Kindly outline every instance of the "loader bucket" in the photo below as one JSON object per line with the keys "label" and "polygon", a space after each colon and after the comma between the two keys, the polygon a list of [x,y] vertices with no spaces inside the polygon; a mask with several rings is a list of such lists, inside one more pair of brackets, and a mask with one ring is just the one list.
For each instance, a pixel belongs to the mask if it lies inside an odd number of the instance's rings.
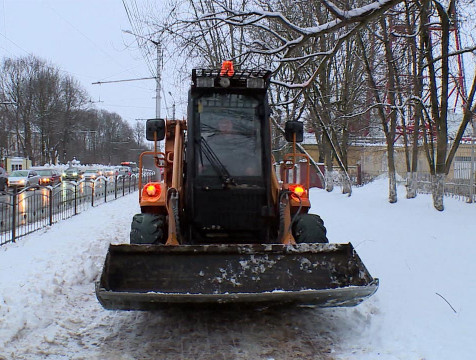
{"label": "loader bucket", "polygon": [[378,287],[378,279],[373,279],[361,261],[351,244],[314,244],[282,245],[188,245],[174,246],[152,245],[110,245],[101,277],[96,284],[96,296],[105,309],[141,310],[161,308],[167,305],[236,303],[241,304],[270,304],[289,303],[315,305],[322,307],[355,306],[374,293]]}

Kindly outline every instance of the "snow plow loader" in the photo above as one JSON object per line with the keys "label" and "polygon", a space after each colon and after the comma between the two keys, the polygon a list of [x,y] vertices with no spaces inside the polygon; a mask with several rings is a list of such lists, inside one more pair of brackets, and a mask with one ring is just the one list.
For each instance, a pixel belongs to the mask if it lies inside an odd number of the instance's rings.
{"label": "snow plow loader", "polygon": [[213,304],[299,304],[323,306],[355,306],[373,294],[378,289],[378,279],[372,278],[351,244],[329,244],[322,218],[310,213],[309,188],[310,161],[306,155],[296,152],[296,143],[303,140],[303,122],[289,120],[285,125],[285,139],[293,144],[293,151],[285,155],[280,164],[278,181],[272,154],[270,112],[267,96],[271,72],[263,70],[234,70],[232,62],[225,62],[220,70],[193,69],[189,99],[187,121],[155,119],[146,121],[146,138],[154,142],[154,150],[143,152],[138,159],[140,172],[147,157],[163,176],[159,179],[145,183],[139,175],[139,198],[141,213],[133,216],[129,244],[110,245],[100,279],[96,284],[96,296],[105,309],[141,310],[161,308],[170,305]]}

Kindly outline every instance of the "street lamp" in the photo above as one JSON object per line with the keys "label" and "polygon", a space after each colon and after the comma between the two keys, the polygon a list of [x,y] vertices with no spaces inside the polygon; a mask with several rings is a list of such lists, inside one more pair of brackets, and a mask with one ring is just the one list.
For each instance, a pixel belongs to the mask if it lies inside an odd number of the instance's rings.
{"label": "street lamp", "polygon": [[168,93],[172,98],[173,102],[172,109],[172,119],[176,120],[175,119],[175,113],[176,105],[174,97],[170,91],[168,91]]}

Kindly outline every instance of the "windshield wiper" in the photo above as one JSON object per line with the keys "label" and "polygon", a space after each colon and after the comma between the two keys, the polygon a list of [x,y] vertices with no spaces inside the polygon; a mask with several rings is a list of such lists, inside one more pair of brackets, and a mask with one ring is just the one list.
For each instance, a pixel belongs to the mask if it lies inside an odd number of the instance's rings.
{"label": "windshield wiper", "polygon": [[224,187],[228,187],[231,185],[236,185],[235,181],[227,169],[220,160],[216,154],[210,146],[204,137],[202,136],[200,140],[200,144],[201,150],[216,172],[219,176],[222,181]]}

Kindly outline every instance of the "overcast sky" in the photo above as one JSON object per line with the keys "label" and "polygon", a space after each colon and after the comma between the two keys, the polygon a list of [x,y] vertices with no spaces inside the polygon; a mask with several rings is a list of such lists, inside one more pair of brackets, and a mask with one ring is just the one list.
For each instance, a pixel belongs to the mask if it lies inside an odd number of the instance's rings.
{"label": "overcast sky", "polygon": [[[77,79],[86,90],[91,98],[91,106],[117,113],[133,125],[137,119],[154,118],[156,113],[155,96],[155,79],[147,80],[96,85],[92,82],[141,78],[152,76],[147,63],[132,35],[123,32],[132,29],[122,0],[0,0],[0,57],[19,57],[31,54],[47,61]],[[169,92],[175,94],[173,80],[164,73],[161,109],[161,116],[172,116],[172,104],[179,95],[170,96]],[[164,62],[165,67],[171,63],[171,59],[166,58]],[[184,115],[178,106],[177,114],[180,118]],[[126,0],[126,4],[135,2]]]}
{"label": "overcast sky", "polygon": [[[154,118],[156,113],[155,96],[155,79],[148,80],[92,85],[93,82],[100,82],[151,77],[156,66],[154,53],[147,60],[138,47],[134,36],[124,32],[132,30],[124,5],[149,15],[155,11],[159,12],[162,5],[167,0],[0,0],[0,58],[25,56],[31,54],[47,61],[77,79],[87,91],[91,100],[91,106],[118,113],[133,126],[137,119]],[[179,80],[174,74],[181,70],[177,61],[173,57],[166,47],[163,62],[161,117],[172,117],[172,103],[177,102],[177,119],[186,116],[186,104],[188,84]],[[465,60],[465,66],[471,65],[466,73],[468,83],[473,77],[474,58],[467,56]],[[463,36],[468,36],[468,32],[463,32]]]}

